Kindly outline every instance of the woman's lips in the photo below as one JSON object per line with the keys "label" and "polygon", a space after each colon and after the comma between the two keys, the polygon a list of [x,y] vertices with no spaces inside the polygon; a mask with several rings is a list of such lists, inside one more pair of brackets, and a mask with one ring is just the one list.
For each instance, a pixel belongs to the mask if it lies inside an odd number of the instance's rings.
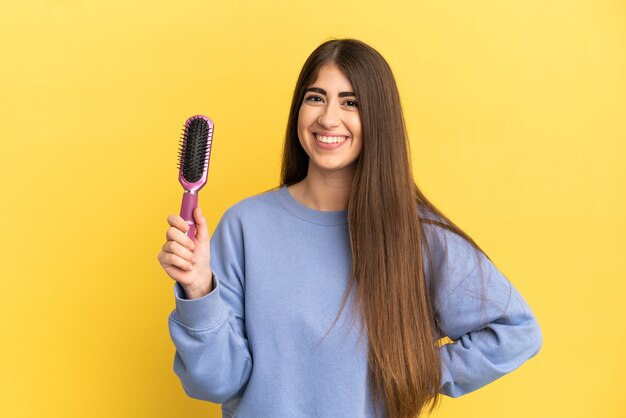
{"label": "woman's lips", "polygon": [[317,146],[323,149],[328,150],[333,150],[338,148],[348,141],[349,137],[341,135],[323,135],[315,132],[315,142]]}

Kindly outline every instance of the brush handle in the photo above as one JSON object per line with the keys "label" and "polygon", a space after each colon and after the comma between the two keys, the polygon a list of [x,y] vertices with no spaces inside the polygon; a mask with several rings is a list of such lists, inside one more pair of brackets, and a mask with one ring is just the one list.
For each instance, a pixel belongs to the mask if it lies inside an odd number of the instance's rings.
{"label": "brush handle", "polygon": [[193,240],[195,237],[195,224],[193,216],[193,212],[198,205],[198,194],[187,191],[183,194],[183,196],[181,208],[180,215],[185,221],[189,225],[189,229],[186,234],[189,237]]}

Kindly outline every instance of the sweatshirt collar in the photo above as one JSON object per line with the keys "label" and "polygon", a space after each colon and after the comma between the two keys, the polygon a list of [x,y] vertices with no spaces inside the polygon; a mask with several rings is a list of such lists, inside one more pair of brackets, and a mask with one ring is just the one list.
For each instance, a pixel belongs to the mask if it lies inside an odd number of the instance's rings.
{"label": "sweatshirt collar", "polygon": [[299,203],[291,194],[285,185],[276,191],[275,195],[278,201],[288,212],[297,217],[308,222],[316,224],[329,226],[347,224],[348,222],[348,210],[330,211],[320,211],[305,206]]}

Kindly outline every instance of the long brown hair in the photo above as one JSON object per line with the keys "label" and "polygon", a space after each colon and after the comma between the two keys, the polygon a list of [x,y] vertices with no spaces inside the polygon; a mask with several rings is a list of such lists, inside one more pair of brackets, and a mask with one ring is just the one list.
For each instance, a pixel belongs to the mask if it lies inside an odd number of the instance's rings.
{"label": "long brown hair", "polygon": [[[305,91],[316,79],[320,66],[333,62],[351,82],[359,105],[362,126],[363,150],[357,161],[348,204],[349,235],[352,253],[352,270],[348,288],[337,318],[341,315],[353,286],[357,288],[355,304],[367,333],[371,400],[377,413],[377,405],[384,404],[388,416],[401,418],[417,416],[426,409],[432,413],[440,398],[441,372],[439,352],[436,342],[440,334],[432,305],[434,286],[429,290],[426,283],[422,247],[429,253],[423,223],[433,223],[461,235],[482,252],[475,242],[430,202],[415,184],[411,170],[409,145],[398,90],[390,67],[378,52],[363,42],[351,39],[326,41],[307,58],[297,81],[290,110],[283,154],[280,186],[292,185],[307,177],[309,159],[298,139],[297,127],[298,115]],[[426,218],[418,213],[419,206],[432,215]]]}

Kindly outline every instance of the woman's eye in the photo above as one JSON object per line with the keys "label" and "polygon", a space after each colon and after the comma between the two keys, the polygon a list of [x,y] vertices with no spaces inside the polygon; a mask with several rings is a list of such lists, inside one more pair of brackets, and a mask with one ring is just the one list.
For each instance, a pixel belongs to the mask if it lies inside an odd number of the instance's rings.
{"label": "woman's eye", "polygon": [[322,101],[322,98],[318,96],[312,95],[311,96],[307,96],[305,99],[305,101],[318,102]]}
{"label": "woman's eye", "polygon": [[346,104],[346,105],[350,107],[358,107],[358,103],[355,101],[348,101],[344,103]]}

